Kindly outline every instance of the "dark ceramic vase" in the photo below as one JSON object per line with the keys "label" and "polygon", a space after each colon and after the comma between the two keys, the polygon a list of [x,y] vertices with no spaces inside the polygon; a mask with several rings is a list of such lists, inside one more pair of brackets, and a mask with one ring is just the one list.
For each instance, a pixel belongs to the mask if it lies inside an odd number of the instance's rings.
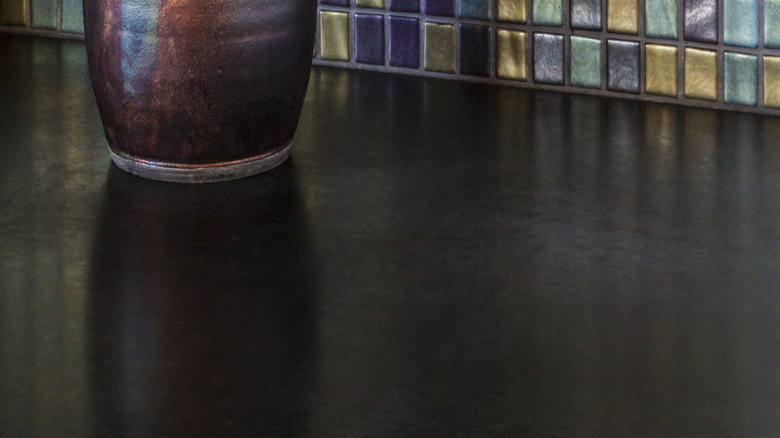
{"label": "dark ceramic vase", "polygon": [[206,182],[241,178],[274,168],[289,156],[310,74],[316,22],[316,0],[84,0],[85,37],[91,78],[113,161],[123,170],[152,179],[181,182]]}

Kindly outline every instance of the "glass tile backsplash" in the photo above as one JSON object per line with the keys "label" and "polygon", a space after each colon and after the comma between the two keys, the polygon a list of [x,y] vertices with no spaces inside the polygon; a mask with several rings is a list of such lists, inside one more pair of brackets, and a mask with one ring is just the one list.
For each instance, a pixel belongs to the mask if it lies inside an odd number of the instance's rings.
{"label": "glass tile backsplash", "polygon": [[[780,115],[780,0],[319,0],[314,64],[572,92],[775,114]],[[0,31],[28,33],[78,39],[83,38],[81,0],[0,0]]]}

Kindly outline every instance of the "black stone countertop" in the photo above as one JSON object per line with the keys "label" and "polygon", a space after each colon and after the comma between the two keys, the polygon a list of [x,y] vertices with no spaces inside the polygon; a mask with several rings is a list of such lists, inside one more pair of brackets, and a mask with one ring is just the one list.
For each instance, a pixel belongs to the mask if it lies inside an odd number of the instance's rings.
{"label": "black stone countertop", "polygon": [[234,182],[196,186],[149,182],[112,167],[88,81],[83,43],[0,35],[0,437],[304,436],[309,437],[780,437],[780,118],[323,68],[315,68],[291,161],[265,175]]}

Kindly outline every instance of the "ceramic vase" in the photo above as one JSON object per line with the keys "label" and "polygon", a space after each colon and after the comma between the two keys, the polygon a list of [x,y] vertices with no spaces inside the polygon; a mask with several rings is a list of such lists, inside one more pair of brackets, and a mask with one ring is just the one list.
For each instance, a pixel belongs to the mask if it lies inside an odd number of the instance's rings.
{"label": "ceramic vase", "polygon": [[178,182],[205,182],[235,179],[256,174],[276,167],[289,157],[310,74],[316,22],[316,0],[84,0],[85,38],[91,79],[112,159],[123,170],[146,178]]}

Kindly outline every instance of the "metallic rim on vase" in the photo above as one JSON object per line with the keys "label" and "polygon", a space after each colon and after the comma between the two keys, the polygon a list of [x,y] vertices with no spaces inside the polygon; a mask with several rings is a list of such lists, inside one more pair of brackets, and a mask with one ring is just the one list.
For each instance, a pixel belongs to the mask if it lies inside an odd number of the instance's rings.
{"label": "metallic rim on vase", "polygon": [[251,176],[268,171],[280,165],[290,156],[293,143],[292,139],[279,150],[261,155],[244,159],[226,162],[203,164],[183,164],[150,160],[134,156],[114,149],[109,146],[112,161],[121,169],[129,173],[145,178],[160,181],[182,183],[203,183],[233,180]]}

